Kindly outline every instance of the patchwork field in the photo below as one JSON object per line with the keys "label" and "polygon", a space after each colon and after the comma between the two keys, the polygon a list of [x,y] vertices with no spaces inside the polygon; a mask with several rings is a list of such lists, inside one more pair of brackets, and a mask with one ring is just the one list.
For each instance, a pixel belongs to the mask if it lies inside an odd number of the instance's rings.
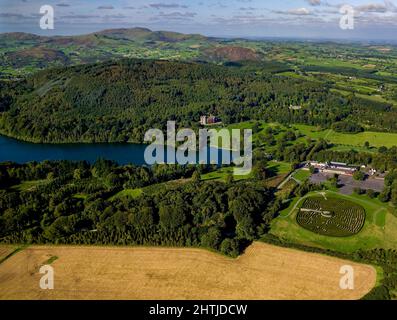
{"label": "patchwork field", "polygon": [[[258,243],[255,243],[247,249],[245,254],[235,260],[200,249],[153,248],[75,247],[41,246],[30,247],[18,253],[0,264],[0,299],[182,299],[358,299],[370,291],[376,282],[376,270],[371,266],[354,263],[336,258]],[[55,272],[54,290],[43,290],[39,288],[39,281],[41,276],[38,272],[40,265],[51,263]],[[355,273],[355,290],[343,290],[339,288],[340,268],[346,264],[353,266]]]}

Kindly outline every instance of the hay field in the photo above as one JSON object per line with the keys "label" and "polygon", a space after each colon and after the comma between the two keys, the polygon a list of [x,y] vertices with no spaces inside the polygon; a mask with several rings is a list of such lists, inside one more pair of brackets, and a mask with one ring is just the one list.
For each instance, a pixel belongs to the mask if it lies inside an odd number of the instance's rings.
{"label": "hay field", "polygon": [[[211,299],[358,299],[367,293],[376,283],[376,272],[373,267],[354,263],[326,256],[273,246],[261,243],[255,243],[247,249],[245,254],[235,260],[199,249],[153,248],[135,247],[125,248],[103,247],[72,247],[44,246],[30,247],[14,255],[0,265],[0,299]],[[55,274],[55,290],[43,290],[39,288],[39,280],[41,276],[38,271],[41,265],[55,257],[59,257],[52,264]],[[355,268],[355,290],[343,290],[339,289],[340,267],[347,264]]]}

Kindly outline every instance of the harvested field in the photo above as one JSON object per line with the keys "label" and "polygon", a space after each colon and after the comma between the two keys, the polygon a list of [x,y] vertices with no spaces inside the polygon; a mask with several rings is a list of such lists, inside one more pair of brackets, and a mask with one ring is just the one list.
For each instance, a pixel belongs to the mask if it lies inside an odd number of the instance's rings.
{"label": "harvested field", "polygon": [[[235,260],[200,249],[155,248],[133,247],[129,248],[40,246],[27,248],[13,256],[0,265],[0,299],[190,299],[358,299],[364,295],[376,284],[376,272],[373,267],[354,263],[336,258],[268,245],[261,243],[253,243],[241,257]],[[38,273],[39,267],[54,256],[58,257],[52,264],[55,274],[55,290],[43,290],[39,288],[39,280],[42,275]],[[339,286],[341,266],[348,264],[355,268],[355,290],[342,290]]]}

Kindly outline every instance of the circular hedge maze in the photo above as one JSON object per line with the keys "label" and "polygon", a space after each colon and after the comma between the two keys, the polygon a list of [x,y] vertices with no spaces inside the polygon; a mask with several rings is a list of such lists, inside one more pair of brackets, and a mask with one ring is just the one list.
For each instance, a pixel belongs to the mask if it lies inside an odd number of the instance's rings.
{"label": "circular hedge maze", "polygon": [[297,223],[302,227],[310,231],[323,235],[337,237],[345,237],[354,235],[360,232],[364,225],[366,214],[364,208],[352,202],[337,198],[312,197],[305,199],[296,217]]}

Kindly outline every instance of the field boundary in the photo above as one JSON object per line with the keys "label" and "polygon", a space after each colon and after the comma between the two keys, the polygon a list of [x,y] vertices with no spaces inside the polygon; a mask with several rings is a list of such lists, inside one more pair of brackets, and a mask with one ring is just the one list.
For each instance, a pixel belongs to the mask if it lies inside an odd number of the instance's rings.
{"label": "field boundary", "polygon": [[[12,252],[11,252],[7,255],[1,259],[0,260],[0,265],[7,260],[19,252],[23,250],[28,247],[27,245],[25,246],[15,248]],[[0,244],[1,246],[1,242]]]}

